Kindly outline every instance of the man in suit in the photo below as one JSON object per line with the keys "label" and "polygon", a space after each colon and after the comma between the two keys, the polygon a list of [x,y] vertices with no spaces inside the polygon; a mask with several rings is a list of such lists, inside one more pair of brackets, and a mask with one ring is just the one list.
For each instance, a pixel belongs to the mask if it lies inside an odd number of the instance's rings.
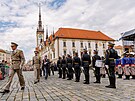
{"label": "man in suit", "polygon": [[14,78],[15,73],[17,73],[19,80],[21,88],[21,90],[24,90],[25,88],[25,83],[24,78],[22,74],[22,69],[25,62],[25,58],[22,50],[17,49],[18,44],[17,44],[13,42],[11,42],[11,47],[13,51],[12,50],[11,59],[12,63],[11,67],[11,71],[8,81],[5,86],[3,91],[0,91],[2,93],[9,93],[10,91],[10,87],[12,82],[13,76]]}

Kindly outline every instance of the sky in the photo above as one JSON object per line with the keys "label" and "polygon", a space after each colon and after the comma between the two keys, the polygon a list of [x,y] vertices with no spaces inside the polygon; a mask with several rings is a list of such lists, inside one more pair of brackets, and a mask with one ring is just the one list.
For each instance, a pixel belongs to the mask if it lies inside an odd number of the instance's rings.
{"label": "sky", "polygon": [[18,43],[19,47],[18,48],[23,50],[25,55],[26,59],[27,60],[31,59],[34,54],[33,51],[35,50],[36,44],[36,32],[38,24],[38,19],[39,11],[38,7],[39,3],[41,4],[42,22],[45,28],[47,24],[49,29],[49,35],[53,30],[53,26],[55,33],[60,27],[69,28],[77,28],[90,30],[101,31],[105,34],[114,39],[117,40],[121,37],[121,33],[134,29],[135,25],[135,0],[0,0],[0,11],[1,9],[0,16],[0,48],[8,50],[12,50],[10,48],[10,44],[12,41]]}

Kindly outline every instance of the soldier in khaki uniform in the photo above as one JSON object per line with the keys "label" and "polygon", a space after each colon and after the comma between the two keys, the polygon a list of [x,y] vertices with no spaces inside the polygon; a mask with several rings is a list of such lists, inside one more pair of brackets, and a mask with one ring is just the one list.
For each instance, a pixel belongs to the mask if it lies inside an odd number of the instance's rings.
{"label": "soldier in khaki uniform", "polygon": [[41,62],[41,58],[38,54],[38,51],[34,51],[35,55],[33,58],[33,63],[32,63],[34,67],[34,73],[35,79],[34,84],[35,84],[40,81],[40,72]]}
{"label": "soldier in khaki uniform", "polygon": [[22,50],[17,49],[17,45],[18,46],[16,43],[12,42],[11,43],[11,47],[13,51],[12,50],[11,59],[12,63],[11,67],[11,71],[8,82],[6,84],[3,91],[0,92],[3,93],[9,93],[10,92],[9,88],[10,90],[10,86],[12,82],[12,78],[13,79],[15,73],[17,73],[19,80],[21,88],[21,90],[24,90],[25,86],[25,83],[24,78],[22,74],[22,69],[25,62],[25,58]]}

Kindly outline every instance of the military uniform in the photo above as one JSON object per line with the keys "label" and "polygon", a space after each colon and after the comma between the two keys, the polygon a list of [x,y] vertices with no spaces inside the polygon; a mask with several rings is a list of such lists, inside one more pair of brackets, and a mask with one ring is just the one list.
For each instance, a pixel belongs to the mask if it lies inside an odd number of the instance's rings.
{"label": "military uniform", "polygon": [[61,63],[62,65],[62,71],[63,79],[67,78],[66,77],[66,65],[67,67],[66,63],[67,65],[66,59],[62,59]]}
{"label": "military uniform", "polygon": [[45,79],[47,80],[49,74],[50,66],[50,60],[48,59],[44,59],[43,62],[45,74]]}
{"label": "military uniform", "polygon": [[22,68],[25,62],[25,60],[24,55],[22,50],[16,50],[16,52],[13,51],[11,55],[11,62],[12,60],[11,70],[10,74],[9,79],[4,88],[5,90],[9,90],[10,88],[10,84],[11,86],[12,80],[13,78],[15,73],[17,73],[19,79],[20,85],[24,90],[25,85],[24,76],[23,78],[22,72]]}
{"label": "military uniform", "polygon": [[57,62],[57,65],[59,73],[59,78],[62,78],[62,69],[61,65],[62,67],[61,63],[61,59],[60,58]]}
{"label": "military uniform", "polygon": [[124,68],[124,73],[126,78],[123,80],[129,80],[130,78],[130,64],[129,63],[130,61],[128,57],[123,57],[121,63],[122,61],[123,70]]}
{"label": "military uniform", "polygon": [[121,65],[121,59],[116,59],[116,66],[118,73],[118,78],[122,78],[123,70],[122,66]]}
{"label": "military uniform", "polygon": [[[109,68],[108,67],[109,71],[108,73],[109,77],[110,85],[105,87],[110,88],[116,88],[115,81],[116,83],[115,72],[115,59],[118,59],[118,55],[116,51],[112,48],[110,48],[106,50],[106,55],[105,66],[106,64]],[[115,45],[111,43],[110,43],[109,44],[113,46]]]}
{"label": "military uniform", "polygon": [[73,74],[72,63],[73,62],[71,58],[69,57],[67,57],[67,63],[68,75],[68,80],[71,80],[73,78]]}
{"label": "military uniform", "polygon": [[85,79],[85,83],[83,84],[89,84],[89,66],[91,63],[90,55],[89,55],[86,53],[85,52],[82,56],[82,65],[84,69]]}
{"label": "military uniform", "polygon": [[79,57],[77,56],[76,55],[73,59],[73,65],[75,73],[76,80],[75,81],[75,82],[79,82],[80,80],[81,70],[80,65],[81,67],[81,61]]}
{"label": "military uniform", "polygon": [[130,57],[131,65],[130,63],[130,68],[132,79],[135,79],[135,58],[134,57]]}
{"label": "military uniform", "polygon": [[96,60],[101,60],[100,56],[96,54],[92,57],[92,64],[95,69],[96,82],[93,83],[100,83],[100,68],[95,66]]}
{"label": "military uniform", "polygon": [[34,56],[33,59],[34,72],[35,80],[34,79],[35,83],[40,81],[40,73],[41,61],[41,57],[39,56]]}

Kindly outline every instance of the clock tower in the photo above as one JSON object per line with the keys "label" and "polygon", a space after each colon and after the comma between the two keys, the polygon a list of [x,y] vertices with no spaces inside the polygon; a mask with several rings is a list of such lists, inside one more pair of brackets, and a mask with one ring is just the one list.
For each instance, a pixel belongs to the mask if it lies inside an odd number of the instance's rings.
{"label": "clock tower", "polygon": [[39,18],[37,30],[36,34],[37,40],[37,47],[40,47],[44,41],[44,29],[42,25],[41,16],[41,8],[39,4]]}

